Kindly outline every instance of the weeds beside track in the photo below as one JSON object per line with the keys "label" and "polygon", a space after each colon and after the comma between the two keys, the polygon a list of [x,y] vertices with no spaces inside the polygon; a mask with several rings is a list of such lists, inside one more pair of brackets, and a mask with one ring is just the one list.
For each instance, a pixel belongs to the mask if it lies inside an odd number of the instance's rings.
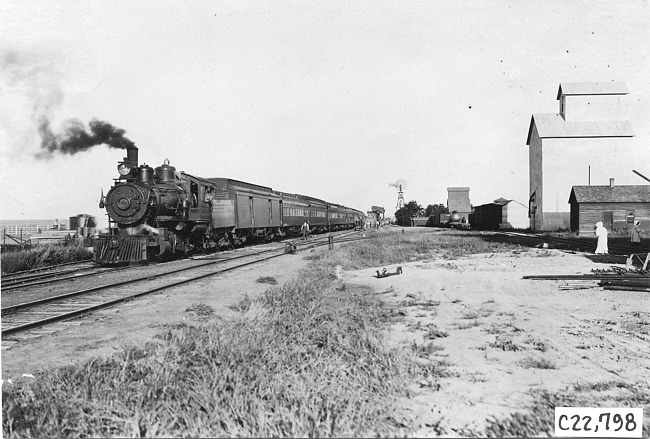
{"label": "weeds beside track", "polygon": [[2,273],[5,274],[35,269],[60,264],[77,261],[84,261],[92,259],[92,251],[81,245],[44,245],[28,250],[24,250],[9,252],[4,252],[1,256]]}
{"label": "weeds beside track", "polygon": [[393,399],[404,392],[406,379],[413,370],[408,356],[384,346],[380,335],[382,323],[392,314],[369,290],[347,288],[332,277],[333,266],[327,262],[312,265],[295,280],[269,290],[259,299],[240,302],[238,318],[224,322],[210,319],[197,325],[172,325],[154,342],[131,348],[118,355],[42,373],[29,386],[3,387],[3,432],[6,437],[26,436],[186,436],[195,437],[218,436],[352,436],[387,435],[394,431],[391,408]]}

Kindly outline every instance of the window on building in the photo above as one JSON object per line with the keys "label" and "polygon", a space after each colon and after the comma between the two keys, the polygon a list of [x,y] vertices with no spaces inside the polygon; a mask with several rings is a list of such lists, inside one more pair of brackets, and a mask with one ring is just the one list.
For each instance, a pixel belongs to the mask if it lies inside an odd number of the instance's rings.
{"label": "window on building", "polygon": [[635,219],[635,212],[633,211],[627,211],[626,219],[626,223],[629,224],[633,224]]}

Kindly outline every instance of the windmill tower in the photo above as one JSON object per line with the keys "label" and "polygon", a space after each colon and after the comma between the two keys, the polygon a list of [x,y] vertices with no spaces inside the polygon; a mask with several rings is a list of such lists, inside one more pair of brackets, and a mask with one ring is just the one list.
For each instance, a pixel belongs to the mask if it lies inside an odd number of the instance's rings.
{"label": "windmill tower", "polygon": [[407,186],[406,180],[400,179],[393,183],[389,183],[389,186],[397,187],[398,195],[396,209],[400,209],[404,207],[404,200],[403,193]]}

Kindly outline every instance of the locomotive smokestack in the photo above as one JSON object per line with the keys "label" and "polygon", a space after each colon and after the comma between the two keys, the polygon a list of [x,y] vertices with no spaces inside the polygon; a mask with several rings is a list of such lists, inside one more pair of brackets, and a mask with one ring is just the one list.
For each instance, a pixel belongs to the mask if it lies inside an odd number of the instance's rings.
{"label": "locomotive smokestack", "polygon": [[127,149],[127,157],[124,159],[127,160],[132,164],[133,168],[137,168],[138,166],[138,148],[134,145],[128,148]]}

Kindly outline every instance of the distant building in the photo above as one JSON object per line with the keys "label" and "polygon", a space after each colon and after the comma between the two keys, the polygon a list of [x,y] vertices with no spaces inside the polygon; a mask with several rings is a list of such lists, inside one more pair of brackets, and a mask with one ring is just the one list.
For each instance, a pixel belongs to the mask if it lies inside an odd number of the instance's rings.
{"label": "distant building", "polygon": [[460,217],[468,220],[469,215],[472,211],[469,195],[470,187],[448,187],[447,189],[448,193],[447,206],[450,213],[457,212]]}
{"label": "distant building", "polygon": [[22,233],[23,236],[28,235],[37,234],[53,230],[68,230],[68,226],[64,223],[60,223],[58,219],[48,219],[46,220],[0,220],[0,231],[10,235],[18,236]]}
{"label": "distant building", "polygon": [[473,207],[474,211],[469,217],[469,222],[473,228],[490,230],[501,229],[525,229],[529,227],[528,210],[527,206],[514,200],[509,200],[500,198],[491,203]]}
{"label": "distant building", "polygon": [[367,211],[367,216],[365,222],[365,227],[368,228],[374,228],[378,226],[379,221],[376,213],[372,211]]}
{"label": "distant building", "polygon": [[371,208],[371,212],[375,213],[377,216],[379,220],[383,220],[385,215],[385,210],[383,207],[377,206],[372,206]]}
{"label": "distant building", "polygon": [[410,219],[410,226],[413,227],[424,227],[428,225],[429,221],[429,217],[415,217]]}
{"label": "distant building", "polygon": [[647,230],[650,226],[650,185],[640,185],[614,186],[614,179],[610,179],[610,186],[572,186],[569,202],[571,206],[570,219],[570,226],[572,231],[576,231],[580,235],[593,235],[596,222],[601,221],[609,231],[627,229],[638,219],[641,223],[641,228]]}

